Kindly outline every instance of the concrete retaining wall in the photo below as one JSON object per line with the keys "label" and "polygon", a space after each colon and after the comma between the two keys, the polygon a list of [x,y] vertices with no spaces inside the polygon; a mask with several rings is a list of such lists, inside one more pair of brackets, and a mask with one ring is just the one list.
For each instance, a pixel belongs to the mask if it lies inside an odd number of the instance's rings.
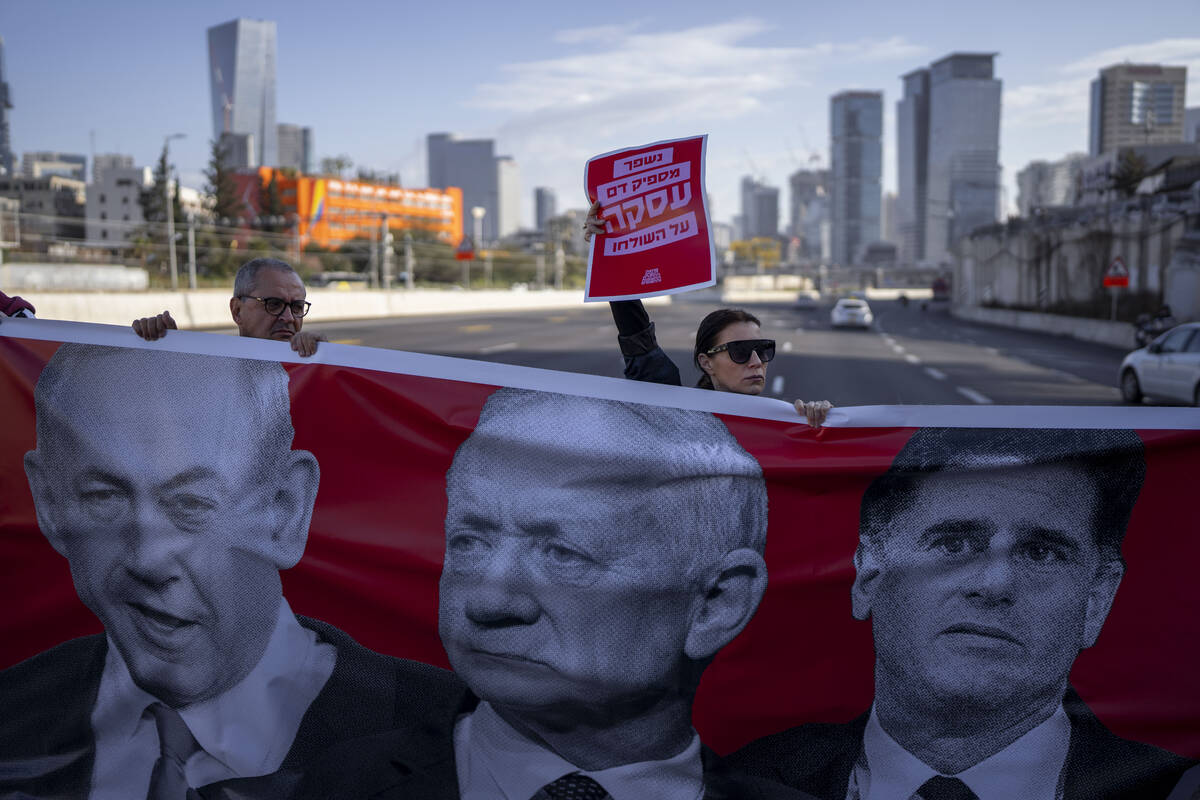
{"label": "concrete retaining wall", "polygon": [[[308,298],[313,304],[307,320],[311,322],[379,318],[408,315],[441,314],[576,307],[582,304],[582,290],[516,292],[487,290],[473,291],[426,289],[385,291],[309,289]],[[188,291],[55,293],[25,295],[36,306],[38,318],[127,325],[135,319],[169,310],[182,329],[222,328],[231,326],[228,289]],[[671,298],[664,297],[648,300],[648,304],[668,304]]]}
{"label": "concrete retaining wall", "polygon": [[1135,349],[1134,327],[1130,323],[1108,321],[1004,309],[985,308],[976,306],[955,305],[952,309],[952,314],[959,318],[981,323],[1066,336],[1079,340],[1095,342],[1127,350]]}
{"label": "concrete retaining wall", "polygon": [[0,264],[0,289],[11,295],[23,292],[89,290],[126,291],[145,290],[148,286],[148,274],[145,269],[118,265],[98,265],[55,263],[32,263],[13,262]]}

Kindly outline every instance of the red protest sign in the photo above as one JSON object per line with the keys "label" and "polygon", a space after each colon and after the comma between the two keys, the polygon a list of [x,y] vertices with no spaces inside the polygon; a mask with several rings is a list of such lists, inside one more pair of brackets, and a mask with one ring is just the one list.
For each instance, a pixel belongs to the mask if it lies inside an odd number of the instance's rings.
{"label": "red protest sign", "polygon": [[715,252],[707,212],[704,179],[706,135],[660,142],[604,154],[590,159],[585,166],[585,189],[590,200],[599,200],[607,231],[591,239],[584,301],[605,301],[649,297],[707,287],[715,283]]}

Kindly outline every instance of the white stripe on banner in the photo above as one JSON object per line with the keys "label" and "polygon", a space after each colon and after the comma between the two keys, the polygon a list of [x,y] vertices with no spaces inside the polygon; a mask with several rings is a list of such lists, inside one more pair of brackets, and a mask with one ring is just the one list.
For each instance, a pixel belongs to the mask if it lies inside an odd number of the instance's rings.
{"label": "white stripe on banner", "polygon": [[[5,319],[0,322],[0,336],[45,341],[72,341],[109,346],[162,350],[301,364],[329,364],[481,384],[530,389],[789,422],[801,421],[792,404],[783,400],[519,366],[369,347],[323,343],[315,355],[301,359],[287,343],[190,331],[172,331],[170,336],[154,342],[143,341],[129,327],[40,319]],[[875,405],[832,409],[825,425],[832,427],[962,427],[1094,429],[1115,428],[1146,430],[1200,430],[1200,411],[1182,407],[937,405]]]}

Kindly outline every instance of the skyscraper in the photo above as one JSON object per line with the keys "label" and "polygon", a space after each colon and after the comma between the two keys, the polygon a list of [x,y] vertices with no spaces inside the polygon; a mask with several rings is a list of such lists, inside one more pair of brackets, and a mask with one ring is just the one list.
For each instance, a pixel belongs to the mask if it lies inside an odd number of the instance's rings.
{"label": "skyscraper", "polygon": [[1184,109],[1187,80],[1186,67],[1167,67],[1156,64],[1119,64],[1102,69],[1091,84],[1089,126],[1089,155],[1096,156],[1128,146],[1184,142]]}
{"label": "skyscraper", "polygon": [[535,214],[535,226],[538,231],[545,231],[547,221],[556,215],[556,195],[553,189],[546,187],[536,187],[534,196]]}
{"label": "skyscraper", "polygon": [[8,117],[8,110],[12,108],[11,95],[8,82],[4,56],[4,40],[0,36],[0,174],[13,176],[15,167],[15,155],[12,150]]}
{"label": "skyscraper", "polygon": [[879,239],[880,228],[882,156],[883,96],[882,91],[845,91],[831,97],[830,129],[831,135],[831,217],[832,227],[831,258],[834,264],[846,266],[856,262],[864,246]]}
{"label": "skyscraper", "polygon": [[744,176],[741,184],[742,238],[749,239],[760,237],[777,237],[779,228],[778,188],[769,186],[749,176]]}
{"label": "skyscraper", "polygon": [[275,89],[276,85],[276,22],[240,18],[208,29],[208,40],[214,140],[220,141],[224,133],[253,136],[257,166],[276,166],[278,161]]}
{"label": "skyscraper", "polygon": [[921,68],[902,76],[903,96],[897,103],[896,119],[897,129],[897,159],[898,181],[897,205],[898,259],[901,264],[915,264],[925,259],[925,227],[929,134],[929,69]]}
{"label": "skyscraper", "polygon": [[311,128],[292,124],[281,123],[277,125],[278,147],[278,166],[297,170],[302,174],[310,174],[312,169],[312,159],[313,137]]}
{"label": "skyscraper", "polygon": [[427,166],[429,186],[435,188],[459,187],[463,195],[463,236],[474,236],[472,208],[478,206],[486,209],[482,229],[484,242],[492,242],[517,230],[520,222],[519,173],[516,162],[509,156],[496,156],[494,139],[460,139],[449,133],[435,133],[427,135]]}
{"label": "skyscraper", "polygon": [[828,254],[822,251],[823,229],[828,229],[828,191],[830,176],[829,170],[796,170],[789,178],[790,190],[790,209],[789,234],[801,240],[801,257],[813,259],[827,258]]}

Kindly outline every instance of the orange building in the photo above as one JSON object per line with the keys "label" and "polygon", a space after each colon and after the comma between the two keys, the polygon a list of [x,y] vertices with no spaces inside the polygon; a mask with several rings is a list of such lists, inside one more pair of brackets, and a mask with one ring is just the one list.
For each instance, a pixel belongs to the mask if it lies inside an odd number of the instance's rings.
{"label": "orange building", "polygon": [[285,214],[298,216],[301,243],[314,243],[324,247],[336,247],[350,239],[377,236],[382,220],[386,217],[389,230],[398,235],[406,231],[419,230],[432,232],[442,241],[457,247],[462,238],[462,191],[455,186],[444,189],[415,189],[334,178],[297,175],[290,176],[279,170],[263,167],[252,173],[237,174],[239,196],[256,214],[261,213],[264,201],[262,190],[274,175]]}

